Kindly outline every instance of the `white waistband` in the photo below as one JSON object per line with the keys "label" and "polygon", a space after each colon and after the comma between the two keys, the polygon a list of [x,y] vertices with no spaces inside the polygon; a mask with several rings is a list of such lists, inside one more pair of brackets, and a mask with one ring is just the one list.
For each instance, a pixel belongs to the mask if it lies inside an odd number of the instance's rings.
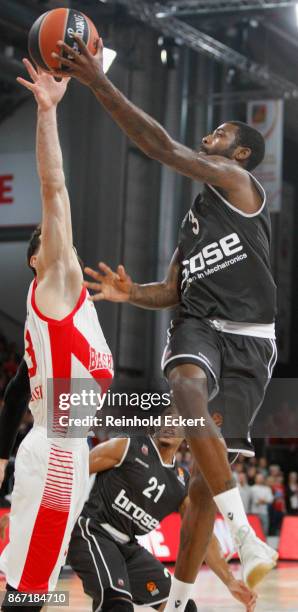
{"label": "white waistband", "polygon": [[212,327],[218,331],[226,333],[264,338],[275,340],[275,323],[267,324],[262,324],[239,322],[234,322],[226,320],[216,319],[208,319],[208,320]]}
{"label": "white waistband", "polygon": [[131,540],[130,539],[128,535],[121,532],[109,524],[108,523],[104,523],[100,525],[104,530],[108,532],[115,540],[123,544],[127,543]]}
{"label": "white waistband", "polygon": [[47,439],[49,443],[57,446],[63,449],[69,450],[76,449],[84,448],[87,444],[87,438],[76,438],[50,437],[49,433],[46,427],[39,425],[33,425],[31,430],[32,434],[36,433]]}

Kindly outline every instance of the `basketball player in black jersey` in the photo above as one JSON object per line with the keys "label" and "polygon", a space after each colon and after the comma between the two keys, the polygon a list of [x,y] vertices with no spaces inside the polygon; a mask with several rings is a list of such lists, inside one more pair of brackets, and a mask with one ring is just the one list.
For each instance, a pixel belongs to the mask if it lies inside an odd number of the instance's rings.
{"label": "basketball player in black jersey", "polygon": [[[220,377],[224,382],[224,420],[229,421],[228,438],[236,438],[236,448],[227,440],[229,449],[236,451],[251,451],[248,431],[261,404],[276,358],[274,323],[276,304],[275,286],[270,267],[270,221],[264,190],[250,173],[262,160],[264,155],[264,141],[262,135],[247,125],[234,121],[223,124],[203,139],[200,152],[192,150],[174,140],[159,123],[128,100],[109,80],[103,70],[103,44],[99,39],[96,57],[90,54],[80,37],[76,36],[79,53],[58,40],[62,55],[53,54],[68,70],[68,74],[90,87],[97,99],[124,132],[145,154],[184,175],[204,183],[204,188],[182,223],[178,247],[173,257],[167,279],[163,282],[146,286],[137,286],[128,279],[122,267],[108,279],[111,283],[106,295],[116,285],[116,300],[120,301],[118,286],[123,299],[139,306],[151,308],[162,308],[180,305],[178,318],[173,322],[170,339],[163,358],[163,367],[180,413],[205,418],[205,428],[188,436],[193,455],[220,511],[229,525],[241,557],[245,581],[251,586],[257,584],[276,563],[276,553],[257,539],[250,527],[228,461],[227,454],[208,410],[208,402],[218,393]],[[186,546],[183,539],[172,591],[165,611],[184,610],[192,585],[186,582],[184,570],[191,552],[191,543]],[[105,298],[106,277],[100,272],[93,272],[95,290],[99,291],[99,299]],[[229,415],[241,410],[241,430],[234,432]],[[233,378],[237,385],[227,383]],[[243,423],[247,432],[243,436]]]}
{"label": "basketball player in black jersey", "polygon": [[[118,612],[133,610],[133,603],[162,610],[169,594],[171,581],[169,573],[161,563],[139,544],[136,538],[155,529],[161,520],[173,512],[179,512],[183,516],[187,506],[191,503],[188,493],[189,473],[175,462],[175,454],[183,439],[164,437],[136,437],[129,439],[113,439],[99,445],[90,452],[90,473],[96,473],[96,480],[72,535],[68,556],[68,561],[81,578],[86,592],[93,598],[93,612],[100,610]],[[231,594],[245,605],[247,612],[254,612],[257,597],[245,585],[234,578],[227,564],[222,557],[217,539],[213,536],[207,551],[206,562],[230,590]],[[198,609],[193,601],[189,601],[186,612],[194,612]],[[204,498],[200,498],[200,504],[204,506]]]}
{"label": "basketball player in black jersey", "polygon": [[[208,522],[214,523],[214,505],[210,504],[210,494],[208,488],[199,491],[200,487],[192,485],[188,494],[189,474],[174,462],[174,456],[182,440],[170,436],[168,428],[153,438],[115,439],[99,445],[90,452],[90,473],[99,473],[72,536],[68,559],[81,578],[86,592],[94,601],[95,611],[100,604],[104,610],[116,612],[117,607],[124,612],[132,609],[132,601],[163,609],[164,603],[155,603],[167,600],[171,582],[164,566],[137,543],[136,536],[150,532],[164,518],[172,512],[180,512],[181,516],[195,516],[196,522],[192,536],[195,541],[209,540]],[[25,363],[20,368],[16,378],[12,380],[5,395],[4,409],[6,416],[0,420],[7,425],[5,441],[0,435],[0,455],[10,456],[16,428],[12,424],[20,421],[30,397],[27,367]],[[245,606],[247,612],[254,612],[257,597],[241,582],[236,580],[222,557],[217,538],[213,535],[209,544],[206,557],[207,564],[228,588],[233,596]],[[4,534],[10,516],[4,515],[0,520],[0,539]],[[195,612],[196,607],[193,601],[188,601],[187,612]],[[196,560],[192,559],[192,572],[196,577]],[[111,588],[110,578],[116,584],[116,589]],[[12,416],[9,422],[8,413]]]}

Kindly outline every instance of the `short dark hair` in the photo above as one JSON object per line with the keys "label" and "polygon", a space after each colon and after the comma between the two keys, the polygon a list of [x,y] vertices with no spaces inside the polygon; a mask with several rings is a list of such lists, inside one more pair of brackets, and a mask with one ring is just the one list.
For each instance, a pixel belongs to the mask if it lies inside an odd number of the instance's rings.
{"label": "short dark hair", "polygon": [[254,169],[263,161],[265,153],[265,141],[263,135],[259,131],[245,123],[240,121],[229,121],[228,123],[237,127],[238,129],[236,140],[237,146],[247,147],[251,149],[251,153],[250,157],[246,161],[246,169],[250,171]]}
{"label": "short dark hair", "polygon": [[33,273],[36,277],[36,270],[31,266],[30,261],[32,256],[35,255],[38,250],[40,246],[41,240],[40,241],[41,231],[41,224],[39,224],[34,230],[30,238],[30,240],[27,249],[27,263],[29,267],[33,272]]}
{"label": "short dark hair", "polygon": [[[41,234],[41,223],[35,229],[32,234],[27,248],[27,263],[29,267],[33,272],[36,277],[36,270],[30,264],[31,257],[36,254],[40,246],[41,242],[40,238]],[[79,256],[75,247],[73,247],[79,263],[83,273],[84,271],[84,264],[83,260]]]}

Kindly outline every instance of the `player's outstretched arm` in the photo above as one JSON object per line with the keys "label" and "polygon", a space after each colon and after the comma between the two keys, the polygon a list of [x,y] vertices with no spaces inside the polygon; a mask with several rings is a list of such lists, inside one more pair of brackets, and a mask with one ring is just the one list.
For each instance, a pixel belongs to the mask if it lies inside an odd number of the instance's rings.
{"label": "player's outstretched arm", "polygon": [[42,255],[44,264],[47,269],[56,264],[63,261],[69,262],[73,257],[72,250],[72,235],[70,205],[64,177],[62,154],[59,140],[56,114],[57,106],[65,94],[70,78],[65,78],[58,82],[52,76],[38,68],[37,71],[28,60],[24,58],[24,62],[32,82],[18,77],[17,81],[32,92],[38,104],[36,143],[37,167],[41,185],[42,205]]}
{"label": "player's outstretched arm", "polygon": [[[53,57],[58,58],[61,63],[68,68],[69,74],[91,88],[97,99],[113,119],[132,141],[148,156],[167,165],[178,172],[195,180],[203,181],[227,189],[231,187],[235,188],[235,180],[249,180],[241,167],[224,157],[208,156],[193,150],[175,141],[158,122],[127,99],[111,82],[103,72],[103,41],[99,39],[97,55],[93,56],[79,36],[75,36],[80,50],[79,54],[60,40],[58,44],[64,53],[64,58],[53,52]],[[61,76],[61,72],[55,73]]]}
{"label": "player's outstretched arm", "polygon": [[89,458],[89,471],[90,475],[95,473],[102,472],[115,467],[121,463],[126,454],[129,443],[129,438],[115,438],[99,444],[95,448],[90,451]]}
{"label": "player's outstretched arm", "polygon": [[85,268],[86,274],[92,277],[93,281],[85,281],[85,286],[96,293],[90,298],[94,301],[106,300],[116,302],[126,302],[136,306],[148,309],[160,309],[173,307],[179,303],[179,273],[180,271],[178,250],[176,250],[171,261],[166,278],[161,282],[141,285],[133,282],[126,272],[124,266],[118,266],[117,271],[113,271],[107,265],[102,262],[98,264],[98,270],[94,270],[90,268]]}
{"label": "player's outstretched arm", "polygon": [[210,542],[205,560],[210,569],[216,574],[229,590],[232,596],[239,601],[245,606],[247,612],[254,612],[257,601],[257,595],[253,592],[240,580],[236,580],[223,556],[219,542],[214,534]]}

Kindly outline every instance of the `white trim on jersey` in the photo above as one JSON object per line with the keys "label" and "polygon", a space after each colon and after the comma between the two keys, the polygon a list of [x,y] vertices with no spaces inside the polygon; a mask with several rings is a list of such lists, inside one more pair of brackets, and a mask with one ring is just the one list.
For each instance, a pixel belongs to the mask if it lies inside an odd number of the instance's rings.
{"label": "white trim on jersey", "polygon": [[157,454],[161,464],[164,468],[174,468],[176,463],[176,459],[174,455],[173,459],[172,463],[168,464],[164,463],[160,454],[159,450],[152,437],[150,435],[149,438]]}
{"label": "white trim on jersey", "polygon": [[265,324],[250,323],[240,322],[235,322],[227,320],[217,319],[209,319],[207,320],[215,330],[220,332],[233,334],[254,337],[275,340],[275,323]]}
{"label": "white trim on jersey", "polygon": [[100,572],[98,567],[96,563],[95,557],[92,551],[90,542],[83,532],[83,529],[80,521],[84,518],[81,515],[78,520],[78,524],[81,530],[82,535],[83,539],[85,539],[88,545],[89,550],[95,567],[99,582],[101,590],[101,595],[100,604],[98,609],[100,610],[102,606],[103,602],[104,594],[104,590],[100,577]]}
{"label": "white trim on jersey", "polygon": [[255,183],[259,191],[263,198],[263,202],[260,208],[257,212],[253,213],[246,213],[233,205],[220,194],[218,190],[214,188],[211,184],[207,184],[210,189],[231,209],[241,215],[247,218],[253,218],[257,216],[261,213],[265,206],[266,202],[266,195],[265,191],[263,187],[255,177],[249,172],[248,173]]}
{"label": "white trim on jersey", "polygon": [[130,537],[117,529],[108,523],[101,523],[101,527],[106,531],[119,543],[124,544],[129,542],[130,541]]}
{"label": "white trim on jersey", "polygon": [[[119,463],[114,466],[114,468],[118,468],[122,465],[126,458],[128,451],[130,447],[131,438],[127,438],[127,442],[126,447],[124,451],[123,455]],[[120,437],[119,439],[121,439]]]}
{"label": "white trim on jersey", "polygon": [[125,589],[121,589],[113,584],[112,578],[107,564],[105,560],[102,552],[100,548],[97,540],[94,535],[90,533],[89,528],[90,519],[89,517],[86,521],[86,526],[85,524],[87,536],[88,535],[94,541],[95,545],[96,548],[101,558],[103,564],[105,568],[110,584],[111,588],[118,592],[128,595],[131,599],[131,593]]}

